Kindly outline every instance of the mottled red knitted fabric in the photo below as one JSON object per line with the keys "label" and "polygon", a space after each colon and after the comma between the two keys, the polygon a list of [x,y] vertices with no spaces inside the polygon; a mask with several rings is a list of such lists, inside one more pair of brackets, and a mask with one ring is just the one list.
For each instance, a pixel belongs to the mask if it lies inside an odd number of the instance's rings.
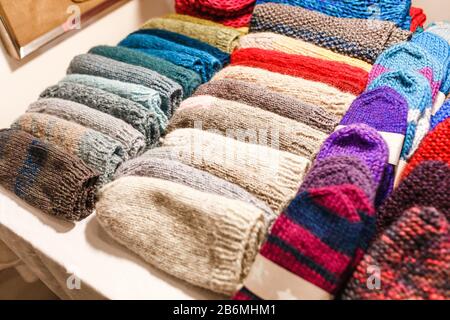
{"label": "mottled red knitted fabric", "polygon": [[249,25],[253,10],[255,0],[176,0],[175,5],[176,13],[185,14],[205,19],[212,20],[227,26],[236,27],[243,27]]}
{"label": "mottled red knitted fabric", "polygon": [[418,150],[414,154],[408,164],[405,168],[402,173],[402,179],[408,176],[414,169],[418,165],[422,162],[429,160],[434,160],[446,162],[450,166],[450,118],[449,118],[437,125],[434,130],[429,133],[423,140],[419,146]]}
{"label": "mottled red knitted fabric", "polygon": [[235,65],[241,65],[260,68],[279,73],[303,78],[309,80],[325,83],[337,88],[342,91],[358,95],[362,93],[367,85],[368,77],[368,73],[362,69],[340,62],[328,61],[316,58],[300,55],[289,54],[276,51],[253,48],[235,50],[231,57],[231,63]]}
{"label": "mottled red knitted fabric", "polygon": [[413,33],[419,27],[423,27],[423,26],[425,23],[427,18],[425,13],[424,13],[423,9],[415,7],[411,7],[410,10],[411,22],[410,29]]}

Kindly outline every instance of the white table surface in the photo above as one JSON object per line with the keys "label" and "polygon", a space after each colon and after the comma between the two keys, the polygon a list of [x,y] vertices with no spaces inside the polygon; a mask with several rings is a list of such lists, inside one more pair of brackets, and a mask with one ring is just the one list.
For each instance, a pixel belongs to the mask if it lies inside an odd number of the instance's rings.
{"label": "white table surface", "polygon": [[222,299],[223,297],[191,285],[173,277],[151,266],[109,237],[96,220],[94,214],[80,222],[72,223],[61,220],[40,212],[25,203],[11,193],[0,187],[0,224],[22,238],[68,271],[68,276],[73,272],[81,280],[81,284],[87,284],[108,299],[173,299],[177,300],[190,299]]}

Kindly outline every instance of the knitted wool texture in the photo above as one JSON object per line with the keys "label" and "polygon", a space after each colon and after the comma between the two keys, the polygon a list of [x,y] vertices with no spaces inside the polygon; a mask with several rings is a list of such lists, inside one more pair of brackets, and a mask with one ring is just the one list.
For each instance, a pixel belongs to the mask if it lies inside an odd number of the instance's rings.
{"label": "knitted wool texture", "polygon": [[118,44],[122,46],[139,50],[145,53],[159,57],[169,61],[175,64],[192,70],[198,73],[204,82],[208,81],[222,66],[220,61],[213,56],[201,50],[178,44],[151,34],[146,34],[144,29],[144,32],[137,32],[129,35]]}
{"label": "knitted wool texture", "polygon": [[450,176],[450,169],[447,163],[439,161],[423,161],[401,182],[395,191],[379,209],[377,215],[377,231],[380,233],[387,229],[393,223],[400,218],[404,211],[414,206],[433,207],[448,216],[450,213],[450,201],[448,195]]}
{"label": "knitted wool texture", "polygon": [[276,217],[272,210],[263,202],[240,187],[206,172],[194,168],[177,161],[155,158],[148,155],[143,156],[133,159],[124,163],[116,172],[115,179],[125,176],[141,176],[166,180],[185,185],[191,188],[208,193],[211,193],[231,199],[238,200],[250,204],[263,211],[267,222],[271,223]]}
{"label": "knitted wool texture", "polygon": [[185,14],[207,19],[215,21],[231,27],[241,27],[246,26],[249,24],[255,1],[253,0],[244,0],[240,1],[236,0],[230,1],[219,1],[191,0],[175,0],[175,9],[177,13]]}
{"label": "knitted wool texture", "polygon": [[25,132],[19,130],[3,129],[0,132],[0,184],[7,189],[32,206],[37,208],[50,215],[70,220],[80,220],[88,216],[93,211],[95,199],[95,185],[99,175],[90,168],[80,159],[65,152],[61,149],[37,139]]}
{"label": "knitted wool texture", "polygon": [[318,106],[306,104],[291,97],[268,90],[261,86],[255,84],[237,80],[229,79],[222,79],[209,82],[200,86],[193,95],[195,96],[208,95],[227,100],[238,102],[262,109],[305,124],[310,127],[315,128],[325,133],[331,133],[338,124],[338,117],[335,115]]}
{"label": "knitted wool texture", "polygon": [[410,29],[411,18],[410,16],[411,0],[372,0],[368,1],[362,0],[345,1],[323,0],[319,1],[309,0],[257,0],[256,4],[271,3],[276,3],[285,4],[293,6],[299,6],[303,8],[323,13],[330,16],[341,18],[348,18],[373,19],[389,21],[393,22],[398,26],[406,29]]}
{"label": "knitted wool texture", "polygon": [[431,129],[433,129],[440,123],[444,121],[448,118],[450,117],[450,99],[447,99],[440,109],[438,111],[431,119]]}
{"label": "knitted wool texture", "polygon": [[339,116],[343,115],[353,100],[355,99],[355,95],[343,92],[333,87],[323,83],[303,79],[268,71],[263,69],[240,66],[230,66],[220,71],[214,76],[213,80],[230,79],[239,80],[260,85],[267,89],[293,97],[303,102],[310,104],[319,106]]}
{"label": "knitted wool texture", "polygon": [[431,56],[435,58],[442,69],[443,70],[443,74],[441,78],[441,84],[440,91],[444,93],[444,94],[448,94],[450,90],[450,74],[449,70],[450,58],[450,44],[446,40],[441,37],[430,32],[426,31],[415,35],[412,39],[412,42],[417,44],[426,50]]}
{"label": "knitted wool texture", "polygon": [[204,171],[208,172],[243,188],[270,206],[273,211],[277,213],[293,198],[310,166],[310,161],[302,157],[261,145],[249,144],[204,131],[193,129],[179,129],[172,132],[165,137],[161,148],[149,150],[147,154],[160,158],[176,160]]}
{"label": "knitted wool texture", "polygon": [[[404,97],[393,89],[386,87],[379,87],[379,88],[365,92],[354,101],[341,121],[340,125],[348,125],[362,123],[369,125],[381,133],[390,133],[399,134],[403,136],[406,135],[408,110],[408,104]],[[395,165],[388,163],[385,168],[383,176],[378,192],[376,203],[377,206],[392,192],[394,183],[395,173]],[[389,150],[391,153],[395,150]]]}
{"label": "knitted wool texture", "polygon": [[203,130],[212,130],[216,133],[242,141],[270,146],[280,150],[289,152],[312,160],[327,136],[328,135],[316,129],[290,119],[279,116],[273,113],[240,103],[221,99],[210,96],[196,96],[183,101],[180,107],[172,119],[168,130],[169,132],[179,128],[195,128]]}
{"label": "knitted wool texture", "polygon": [[[391,71],[383,74],[376,78],[368,87],[368,91],[380,87],[387,86],[395,90],[399,93],[407,100],[409,109],[408,114],[408,124],[403,147],[401,154],[401,159],[408,160],[415,150],[414,146],[423,139],[427,132],[426,127],[430,123],[432,103],[431,89],[429,84],[425,77],[417,72],[405,71]],[[420,121],[425,124],[420,126],[423,130],[418,130]]]}
{"label": "knitted wool texture", "polygon": [[387,162],[388,150],[385,142],[375,129],[361,123],[347,126],[331,134],[323,144],[316,158],[316,161],[324,159],[329,157],[342,156],[356,157],[370,169],[374,183],[377,187],[380,182]]}
{"label": "knitted wool texture", "polygon": [[426,29],[427,32],[430,32],[439,36],[445,40],[450,44],[450,23],[448,22],[435,22],[428,27]]}
{"label": "knitted wool texture", "polygon": [[[357,268],[344,291],[343,299],[391,300],[446,300],[449,296],[448,284],[450,265],[450,249],[448,216],[431,207],[414,207],[404,212],[397,221],[382,234],[373,244]],[[382,270],[382,285],[380,290],[369,290],[367,284],[367,269],[375,265]]]}
{"label": "knitted wool texture", "polygon": [[160,108],[161,100],[158,92],[149,88],[139,85],[109,79],[95,76],[79,74],[71,74],[62,79],[60,83],[68,82],[71,83],[75,83],[97,88],[117,95],[137,103],[141,105],[155,115],[158,123],[160,132],[164,132],[165,129],[168,123],[168,118]]}
{"label": "knitted wool texture", "polygon": [[134,33],[140,33],[152,35],[177,43],[181,45],[197,49],[209,54],[213,56],[221,62],[222,66],[224,66],[229,63],[230,59],[230,54],[222,51],[217,48],[206,43],[193,38],[176,33],[165,30],[159,29],[141,29]]}
{"label": "knitted wool texture", "polygon": [[368,167],[357,158],[344,156],[337,156],[335,157],[329,157],[322,160],[318,160],[314,162],[312,167],[306,176],[298,192],[298,194],[312,188],[320,188],[332,186],[348,185],[354,185],[361,189],[372,203],[374,202],[376,187],[373,180],[371,172]]}
{"label": "knitted wool texture", "polygon": [[239,44],[239,48],[245,49],[246,48],[256,48],[268,50],[273,50],[290,54],[296,54],[329,61],[341,62],[361,69],[367,72],[371,71],[372,65],[364,61],[334,52],[308,42],[282,35],[270,32],[259,32],[246,35],[240,38]]}
{"label": "knitted wool texture", "polygon": [[[224,25],[220,23],[209,20],[196,17],[189,15],[180,14],[176,13],[170,13],[168,14],[163,16],[163,18],[171,19],[189,22],[202,25],[223,27]],[[229,29],[233,29],[240,32],[242,35],[248,33],[248,27],[240,27],[238,28],[228,27]]]}
{"label": "knitted wool texture", "polygon": [[231,60],[233,65],[240,65],[265,69],[270,71],[302,78],[309,80],[326,83],[344,92],[348,92],[357,95],[363,92],[367,84],[368,73],[358,68],[350,66],[344,63],[327,61],[316,58],[312,58],[305,56],[288,54],[272,50],[254,49],[250,48],[237,50],[232,53]]}
{"label": "knitted wool texture", "polygon": [[229,27],[218,25],[205,25],[177,19],[157,18],[152,18],[143,25],[141,29],[161,29],[188,36],[207,43],[223,51],[228,53],[232,52],[237,45],[240,37],[243,34],[238,30]]}
{"label": "knitted wool texture", "polygon": [[101,175],[98,181],[100,185],[109,182],[112,178],[117,167],[122,163],[125,158],[123,149],[120,143],[101,133],[72,122],[67,121],[54,116],[38,113],[26,113],[21,116],[12,124],[11,128],[22,130],[42,140],[46,143],[54,144],[65,151],[78,157],[93,169],[97,170]]}
{"label": "knitted wool texture", "polygon": [[228,295],[234,294],[247,274],[265,234],[266,225],[261,210],[243,202],[196,190],[183,185],[159,179],[140,177],[122,177],[101,190],[96,207],[97,219],[109,235],[143,258],[148,263],[176,277],[195,285]]}
{"label": "knitted wool texture", "polygon": [[421,143],[419,148],[414,154],[402,172],[402,178],[407,177],[414,169],[417,166],[421,163],[428,160],[437,160],[442,161],[450,165],[450,118],[441,123],[432,131],[427,135]]}
{"label": "knitted wool texture", "polygon": [[351,56],[365,61],[371,63],[375,61],[379,54],[392,45],[407,40],[410,36],[410,32],[398,28],[391,22],[386,21],[370,20],[370,24],[366,19],[340,18],[328,16],[321,13],[307,10],[300,7],[296,7],[271,3],[256,5],[253,15],[250,31],[255,32],[269,31],[289,36],[313,43],[336,52]]}
{"label": "knitted wool texture", "polygon": [[411,22],[410,31],[415,32],[419,27],[423,27],[426,21],[427,17],[422,8],[412,7],[410,9]]}
{"label": "knitted wool texture", "polygon": [[104,134],[115,140],[121,144],[127,156],[131,158],[136,156],[142,152],[145,148],[145,137],[130,125],[119,119],[89,107],[71,101],[54,98],[41,99],[31,104],[28,108],[27,112],[42,113],[50,115],[73,122]]}
{"label": "knitted wool texture", "polygon": [[[361,190],[351,185],[345,185],[336,187],[316,188],[300,193],[289,205],[275,222],[266,240],[260,250],[259,254],[294,275],[322,289],[331,295],[335,295],[344,286],[348,273],[352,270],[363,230],[363,224],[358,211],[374,217],[374,211]],[[248,295],[244,289],[233,298],[240,300],[253,300],[258,292]],[[274,297],[278,299],[284,299],[280,292],[274,292]],[[305,295],[304,299],[308,299],[307,293],[301,293]]]}
{"label": "knitted wool texture", "polygon": [[168,116],[172,114],[181,101],[183,94],[181,86],[172,80],[156,72],[146,68],[125,63],[94,54],[82,54],[73,58],[67,71],[68,75],[73,73],[93,75],[115,80],[142,85],[155,90],[159,92],[162,100],[161,108]]}
{"label": "knitted wool texture", "polygon": [[434,99],[439,91],[444,76],[443,63],[437,60],[418,44],[411,42],[405,42],[400,44],[393,46],[381,54],[376,61],[369,76],[369,82],[371,82],[383,73],[390,71],[395,71],[400,69],[403,71],[419,72],[425,76],[429,82],[432,90],[432,98]]}
{"label": "knitted wool texture", "polygon": [[160,135],[159,126],[155,115],[141,105],[119,96],[97,88],[91,87],[76,83],[63,82],[46,89],[40,96],[42,98],[58,98],[83,104],[89,107],[108,114],[124,121],[129,124],[144,135],[148,146],[152,145],[158,141]]}
{"label": "knitted wool texture", "polygon": [[90,49],[89,53],[101,56],[125,63],[155,71],[179,84],[183,90],[183,96],[186,97],[190,96],[195,89],[202,83],[199,75],[193,71],[176,65],[158,57],[149,55],[135,50],[123,47],[101,46],[97,46]]}

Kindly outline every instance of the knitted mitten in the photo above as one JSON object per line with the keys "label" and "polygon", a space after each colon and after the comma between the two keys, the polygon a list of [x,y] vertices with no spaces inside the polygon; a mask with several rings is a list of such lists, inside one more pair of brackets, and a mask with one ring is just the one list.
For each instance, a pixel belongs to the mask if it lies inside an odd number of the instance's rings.
{"label": "knitted mitten", "polygon": [[354,94],[343,92],[326,84],[286,75],[281,74],[261,69],[234,65],[223,69],[214,76],[214,80],[230,79],[239,80],[259,85],[269,90],[284,94],[299,100],[305,103],[319,106],[341,117],[345,113],[352,101],[356,98]]}
{"label": "knitted mitten", "polygon": [[380,182],[387,162],[388,150],[385,142],[382,137],[378,134],[376,130],[364,124],[359,124],[355,125],[349,125],[331,134],[322,146],[320,151],[315,160],[321,160],[329,157],[344,156],[353,157],[358,159],[370,169],[375,186],[378,186]]}
{"label": "knitted mitten", "polygon": [[97,46],[90,49],[89,53],[101,56],[132,65],[155,71],[179,84],[183,90],[183,97],[187,97],[191,95],[194,90],[201,84],[201,78],[196,72],[176,65],[166,60],[131,49],[117,46]]}
{"label": "knitted mitten", "polygon": [[214,130],[214,132],[232,138],[253,143],[272,146],[282,151],[286,151],[306,158],[312,160],[327,136],[326,134],[316,129],[290,119],[279,116],[273,113],[237,102],[225,100],[209,96],[196,96],[183,101],[180,107],[172,118],[167,132],[180,128],[195,128],[205,130]]}
{"label": "knitted mitten", "polygon": [[448,164],[440,161],[423,161],[399,184],[399,186],[379,209],[377,215],[377,232],[380,233],[384,231],[401,216],[404,211],[414,206],[428,206],[433,207],[445,214],[450,213],[450,201],[448,195],[450,176],[450,169]]}
{"label": "knitted mitten", "polygon": [[179,84],[155,71],[142,67],[118,61],[102,56],[94,54],[82,54],[73,58],[67,71],[68,74],[74,74],[72,73],[93,75],[115,80],[136,84],[143,85],[159,92],[162,100],[161,108],[167,115],[172,114],[179,105],[183,95],[183,89]]}
{"label": "knitted mitten", "polygon": [[241,65],[265,69],[270,71],[303,78],[309,80],[326,83],[344,92],[348,92],[357,95],[361,94],[364,90],[367,84],[368,75],[366,71],[341,62],[327,61],[322,59],[298,55],[289,54],[271,50],[266,50],[255,48],[248,48],[234,51],[231,57],[231,63],[235,65]]}
{"label": "knitted mitten", "polygon": [[444,121],[448,118],[450,117],[450,99],[447,99],[440,109],[439,110],[431,119],[431,129],[433,129],[440,123]]}
{"label": "knitted mitten", "polygon": [[209,82],[200,86],[194,94],[194,96],[203,95],[208,95],[227,100],[234,101],[256,107],[305,124],[326,133],[330,133],[334,130],[338,123],[338,116],[318,106],[304,103],[291,97],[268,90],[259,85],[238,80],[228,79],[223,79]]}
{"label": "knitted mitten", "polygon": [[[448,282],[450,266],[450,233],[447,216],[434,208],[430,207],[414,207],[404,212],[399,219],[378,238],[369,249],[350,280],[343,294],[343,299],[366,299],[370,300],[377,299],[383,300],[390,299],[449,299],[449,293]],[[379,281],[380,287],[370,288],[370,284],[376,284],[368,277],[368,271],[375,267],[379,270],[379,274],[370,276]]]}
{"label": "knitted mitten", "polygon": [[151,146],[158,142],[160,136],[159,125],[155,114],[141,105],[130,100],[121,97],[103,90],[76,83],[63,82],[50,87],[41,93],[40,98],[57,98],[76,102],[118,118],[129,124],[145,136],[147,145]]}
{"label": "knitted mitten", "polygon": [[96,205],[96,215],[98,220],[108,234],[152,265],[178,278],[198,286],[231,296],[238,289],[248,272],[266,232],[266,227],[262,211],[247,203],[200,191],[169,181],[151,178],[130,176],[123,177],[104,187],[99,194],[99,199]]}
{"label": "knitted mitten", "polygon": [[24,201],[48,214],[70,220],[80,220],[86,217],[93,211],[95,200],[95,185],[98,178],[98,174],[77,157],[65,152],[60,148],[37,139],[24,131],[8,129],[2,129],[0,133],[0,184],[5,188],[11,191]]}
{"label": "knitted mitten", "polygon": [[140,154],[145,148],[145,138],[141,133],[125,122],[117,118],[75,102],[54,98],[41,99],[33,103],[28,107],[27,112],[38,113],[42,113],[54,116],[72,122],[76,123],[90,129],[100,132],[121,143],[126,154],[124,156],[132,158]]}
{"label": "knitted mitten", "polygon": [[[234,298],[240,300],[252,299],[256,297],[264,299],[331,299],[343,286],[354,265],[354,259],[357,254],[363,225],[357,208],[367,207],[363,202],[367,202],[365,195],[357,187],[350,185],[337,186],[313,189],[300,193],[290,204],[275,222],[253,265],[248,277],[244,282],[245,289],[236,294]],[[347,193],[357,196],[348,197]],[[253,295],[246,294],[249,290]]]}
{"label": "knitted mitten", "polygon": [[14,129],[19,129],[28,133],[48,143],[54,144],[62,149],[66,152],[78,157],[83,160],[86,164],[100,173],[99,184],[103,184],[111,181],[117,167],[127,158],[121,144],[115,140],[97,131],[85,127],[76,123],[65,120],[54,116],[41,113],[35,113],[27,112],[18,118],[10,127]]}
{"label": "knitted mitten", "polygon": [[447,119],[439,124],[436,128],[427,135],[420,145],[419,149],[417,151],[410,160],[408,164],[402,172],[402,178],[406,177],[414,170],[416,166],[425,161],[430,160],[435,160],[442,161],[450,165],[450,119]]}
{"label": "knitted mitten", "polygon": [[[384,73],[377,78],[368,86],[368,91],[380,87],[387,86],[395,90],[403,96],[408,101],[408,125],[401,155],[401,159],[406,160],[410,158],[414,151],[413,146],[416,141],[420,141],[426,134],[428,130],[426,129],[430,122],[432,103],[431,91],[429,83],[424,76],[416,72],[406,71],[394,71]],[[422,130],[418,131],[419,123]]]}
{"label": "knitted mitten", "polygon": [[399,160],[407,125],[408,105],[404,97],[389,87],[380,87],[373,90],[367,91],[358,97],[352,104],[340,123],[340,126],[344,126],[361,123],[367,124],[377,130],[384,139],[389,149],[388,163],[385,169],[382,180],[379,187],[376,202],[376,206],[382,203],[385,198],[392,192],[395,177],[394,170]]}

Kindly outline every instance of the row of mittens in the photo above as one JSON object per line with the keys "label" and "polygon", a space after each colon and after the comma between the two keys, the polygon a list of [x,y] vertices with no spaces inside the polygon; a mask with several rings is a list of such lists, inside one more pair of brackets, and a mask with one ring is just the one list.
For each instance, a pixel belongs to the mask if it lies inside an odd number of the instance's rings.
{"label": "row of mittens", "polygon": [[311,163],[308,159],[266,146],[243,142],[217,134],[197,129],[178,129],[168,133],[163,140],[161,147],[149,150],[140,156],[123,164],[118,170],[114,181],[101,189],[96,207],[97,219],[111,237],[125,245],[150,264],[184,281],[229,296],[235,293],[248,273],[268,229],[284,206],[294,197]]}
{"label": "row of mittens", "polygon": [[403,30],[390,21],[335,17],[301,7],[269,2],[256,5],[251,21],[250,32],[272,32],[307,41],[330,50],[371,63],[373,63],[384,50],[395,44],[409,39],[411,35],[410,31]]}
{"label": "row of mittens", "polygon": [[408,126],[401,156],[402,161],[408,161],[417,148],[420,142],[429,130],[431,126],[431,118],[441,107],[448,92],[449,78],[448,66],[450,54],[449,44],[442,38],[427,31],[414,36],[411,42],[406,42],[392,47],[385,51],[377,60],[369,76],[369,84],[368,89],[373,89],[382,86],[389,86],[403,95],[408,101],[409,110],[408,115]]}
{"label": "row of mittens", "polygon": [[177,13],[189,15],[210,20],[229,26],[238,28],[241,27],[248,27],[255,3],[255,0],[241,0],[225,1],[203,0],[175,0],[175,9]]}
{"label": "row of mittens", "polygon": [[373,203],[387,160],[388,151],[383,139],[375,130],[363,123],[343,128],[330,135],[322,147],[311,170],[306,177],[295,198],[280,215],[275,222],[262,246],[242,289],[233,298],[240,300],[269,299],[331,299],[343,289],[349,276],[362,257],[375,233],[376,221]]}
{"label": "row of mittens", "polygon": [[341,18],[349,18],[370,19],[388,21],[392,22],[396,25],[405,29],[409,29],[411,22],[410,12],[411,10],[411,1],[407,0],[361,1],[362,0],[352,1],[346,1],[338,2],[331,0],[323,0],[319,1],[315,0],[257,0],[256,4],[273,3],[284,4],[292,6],[296,6],[323,13],[330,16]]}

